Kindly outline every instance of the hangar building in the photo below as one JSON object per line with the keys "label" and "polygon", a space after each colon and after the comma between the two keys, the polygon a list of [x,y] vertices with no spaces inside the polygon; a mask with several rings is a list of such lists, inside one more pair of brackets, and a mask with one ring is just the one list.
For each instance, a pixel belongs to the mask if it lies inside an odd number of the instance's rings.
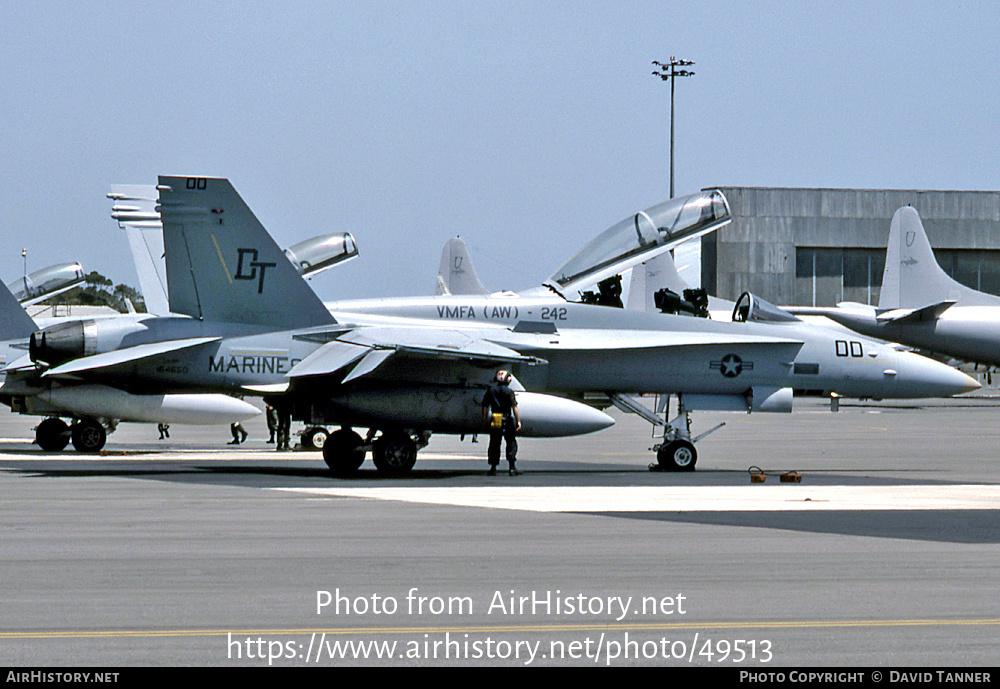
{"label": "hangar building", "polygon": [[946,191],[727,187],[717,187],[727,196],[734,222],[702,239],[701,260],[702,285],[711,294],[733,301],[746,290],[778,305],[832,306],[841,301],[878,304],[891,217],[900,206],[911,205],[919,212],[938,261],[953,278],[975,289],[1000,295],[1000,191]]}

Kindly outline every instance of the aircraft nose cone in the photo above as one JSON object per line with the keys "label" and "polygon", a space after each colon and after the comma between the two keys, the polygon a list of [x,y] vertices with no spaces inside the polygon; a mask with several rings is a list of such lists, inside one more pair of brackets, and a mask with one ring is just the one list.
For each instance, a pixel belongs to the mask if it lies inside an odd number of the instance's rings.
{"label": "aircraft nose cone", "polygon": [[916,354],[904,352],[899,354],[899,374],[898,383],[909,397],[948,397],[963,394],[979,389],[981,385],[975,379],[952,367]]}

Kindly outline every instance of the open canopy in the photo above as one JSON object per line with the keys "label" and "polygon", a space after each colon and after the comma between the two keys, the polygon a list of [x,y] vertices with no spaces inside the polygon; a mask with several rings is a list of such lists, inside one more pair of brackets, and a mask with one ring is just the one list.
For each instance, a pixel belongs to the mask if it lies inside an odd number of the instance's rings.
{"label": "open canopy", "polygon": [[731,217],[727,202],[720,190],[710,190],[689,196],[670,200],[639,212],[606,230],[590,242],[549,278],[549,282],[562,291],[570,288],[581,289],[651,258],[687,240],[706,234],[731,221]]}

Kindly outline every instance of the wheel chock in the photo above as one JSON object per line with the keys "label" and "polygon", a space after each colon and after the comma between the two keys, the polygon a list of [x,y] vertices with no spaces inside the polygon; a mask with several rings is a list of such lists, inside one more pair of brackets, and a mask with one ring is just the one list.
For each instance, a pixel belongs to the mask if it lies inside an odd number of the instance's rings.
{"label": "wheel chock", "polygon": [[[748,467],[751,483],[763,483],[766,481],[767,473],[759,467],[755,466]],[[797,471],[789,471],[778,474],[780,483],[801,483],[802,476]],[[771,472],[771,476],[776,475],[776,472]]]}

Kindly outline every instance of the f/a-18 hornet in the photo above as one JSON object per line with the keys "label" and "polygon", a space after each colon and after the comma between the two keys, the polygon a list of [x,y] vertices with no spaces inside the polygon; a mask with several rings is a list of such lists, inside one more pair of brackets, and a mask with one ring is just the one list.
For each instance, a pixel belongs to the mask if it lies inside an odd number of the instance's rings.
{"label": "f/a-18 hornet", "polygon": [[[360,467],[370,441],[376,468],[385,473],[402,474],[413,468],[419,444],[430,432],[469,433],[480,431],[482,394],[498,364],[510,368],[527,391],[518,395],[525,435],[568,435],[610,426],[611,417],[570,398],[588,393],[676,393],[708,403],[757,410],[788,410],[793,388],[830,389],[846,396],[881,398],[947,396],[978,388],[976,381],[944,365],[860,337],[842,357],[836,333],[769,321],[767,305],[755,301],[744,322],[725,323],[679,315],[640,313],[570,300],[587,282],[602,281],[641,260],[642,253],[667,247],[671,238],[709,231],[730,219],[722,194],[710,192],[656,206],[609,230],[561,270],[544,293],[508,299],[487,296],[392,300],[363,308],[323,304],[294,269],[226,179],[161,176],[158,187],[165,248],[169,311],[190,317],[151,318],[114,337],[55,339],[36,332],[31,353],[36,369],[27,375],[36,386],[100,384],[137,391],[196,390],[261,395],[306,423],[340,425],[323,447],[324,459],[336,474],[348,473]],[[693,469],[696,454],[685,423],[658,453],[661,465]],[[367,439],[353,428],[369,428]]]}

